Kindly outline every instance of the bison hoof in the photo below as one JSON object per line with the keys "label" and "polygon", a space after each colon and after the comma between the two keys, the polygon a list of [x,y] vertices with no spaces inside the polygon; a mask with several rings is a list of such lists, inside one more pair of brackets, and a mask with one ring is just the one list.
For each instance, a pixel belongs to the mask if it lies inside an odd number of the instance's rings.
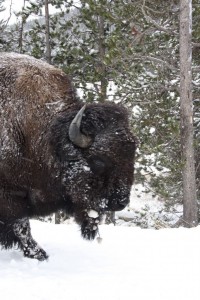
{"label": "bison hoof", "polygon": [[36,259],[40,261],[43,261],[48,259],[48,256],[46,252],[42,249],[37,250],[36,252],[29,250],[26,249],[24,252],[24,256],[28,258]]}
{"label": "bison hoof", "polygon": [[93,240],[95,237],[98,231],[98,227],[97,226],[93,226],[92,228],[89,226],[84,226],[84,224],[81,228],[81,233],[84,239],[91,240]]}
{"label": "bison hoof", "polygon": [[96,230],[95,230],[86,229],[82,230],[82,235],[84,239],[90,240],[94,240],[95,236],[96,236],[97,232]]}

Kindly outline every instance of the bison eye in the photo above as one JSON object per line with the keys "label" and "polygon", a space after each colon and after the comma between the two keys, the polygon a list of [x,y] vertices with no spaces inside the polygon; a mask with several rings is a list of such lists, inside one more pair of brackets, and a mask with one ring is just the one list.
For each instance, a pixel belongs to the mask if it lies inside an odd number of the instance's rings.
{"label": "bison eye", "polygon": [[102,175],[106,170],[106,162],[103,160],[99,158],[95,157],[94,157],[90,159],[89,162],[90,167],[93,173],[98,175]]}

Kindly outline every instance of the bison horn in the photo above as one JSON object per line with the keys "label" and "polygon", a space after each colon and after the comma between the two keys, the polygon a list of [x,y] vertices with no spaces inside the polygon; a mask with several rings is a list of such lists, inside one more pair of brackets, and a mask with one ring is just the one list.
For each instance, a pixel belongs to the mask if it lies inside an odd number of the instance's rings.
{"label": "bison horn", "polygon": [[92,141],[93,140],[89,137],[81,133],[80,128],[82,118],[86,105],[84,105],[78,112],[72,121],[69,128],[69,137],[72,143],[81,148],[86,148],[90,146]]}

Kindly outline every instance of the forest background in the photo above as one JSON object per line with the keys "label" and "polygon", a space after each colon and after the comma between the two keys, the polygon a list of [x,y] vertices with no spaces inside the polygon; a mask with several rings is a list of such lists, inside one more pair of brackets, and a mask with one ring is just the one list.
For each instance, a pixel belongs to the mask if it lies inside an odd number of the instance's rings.
{"label": "forest background", "polygon": [[[200,152],[200,99],[199,95],[200,83],[200,56],[199,52],[200,46],[200,0],[186,1],[166,0],[113,0],[90,0],[78,1],[48,0],[23,1],[21,9],[14,13],[12,1],[0,0],[0,51],[11,51],[28,54],[46,61],[63,69],[72,79],[81,98],[86,102],[111,100],[126,106],[130,113],[130,120],[134,134],[138,137],[139,145],[137,152],[136,163],[135,182],[144,185],[146,190],[160,197],[167,207],[171,207],[183,201],[183,160],[181,144],[180,87],[180,2],[192,4],[192,37],[190,41],[192,52],[192,80],[191,84],[193,115],[193,141],[197,200],[200,199],[200,164],[199,160]],[[14,14],[16,22],[10,22]],[[5,18],[5,7],[9,13]]]}

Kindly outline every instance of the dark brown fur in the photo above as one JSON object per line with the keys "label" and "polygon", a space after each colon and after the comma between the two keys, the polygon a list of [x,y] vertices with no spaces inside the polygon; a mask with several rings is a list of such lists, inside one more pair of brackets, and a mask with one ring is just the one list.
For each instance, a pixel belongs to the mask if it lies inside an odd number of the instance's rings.
{"label": "dark brown fur", "polygon": [[[70,141],[68,133],[69,125],[83,104],[77,97],[68,77],[60,70],[43,62],[24,55],[1,53],[0,58],[0,242],[6,249],[17,243],[24,252],[24,255],[42,260],[47,257],[45,253],[32,238],[27,218],[35,216],[45,216],[62,208],[69,214],[74,216],[76,221],[80,224],[83,237],[93,240],[98,230],[98,224],[105,210],[118,210],[124,208],[128,201],[133,178],[133,168],[135,149],[135,139],[131,133],[129,128],[127,112],[124,108],[111,103],[97,104],[88,104],[81,123],[81,131],[92,138],[93,142],[91,146],[85,149],[77,147]],[[98,216],[94,218],[89,216],[91,210],[96,211]]]}

